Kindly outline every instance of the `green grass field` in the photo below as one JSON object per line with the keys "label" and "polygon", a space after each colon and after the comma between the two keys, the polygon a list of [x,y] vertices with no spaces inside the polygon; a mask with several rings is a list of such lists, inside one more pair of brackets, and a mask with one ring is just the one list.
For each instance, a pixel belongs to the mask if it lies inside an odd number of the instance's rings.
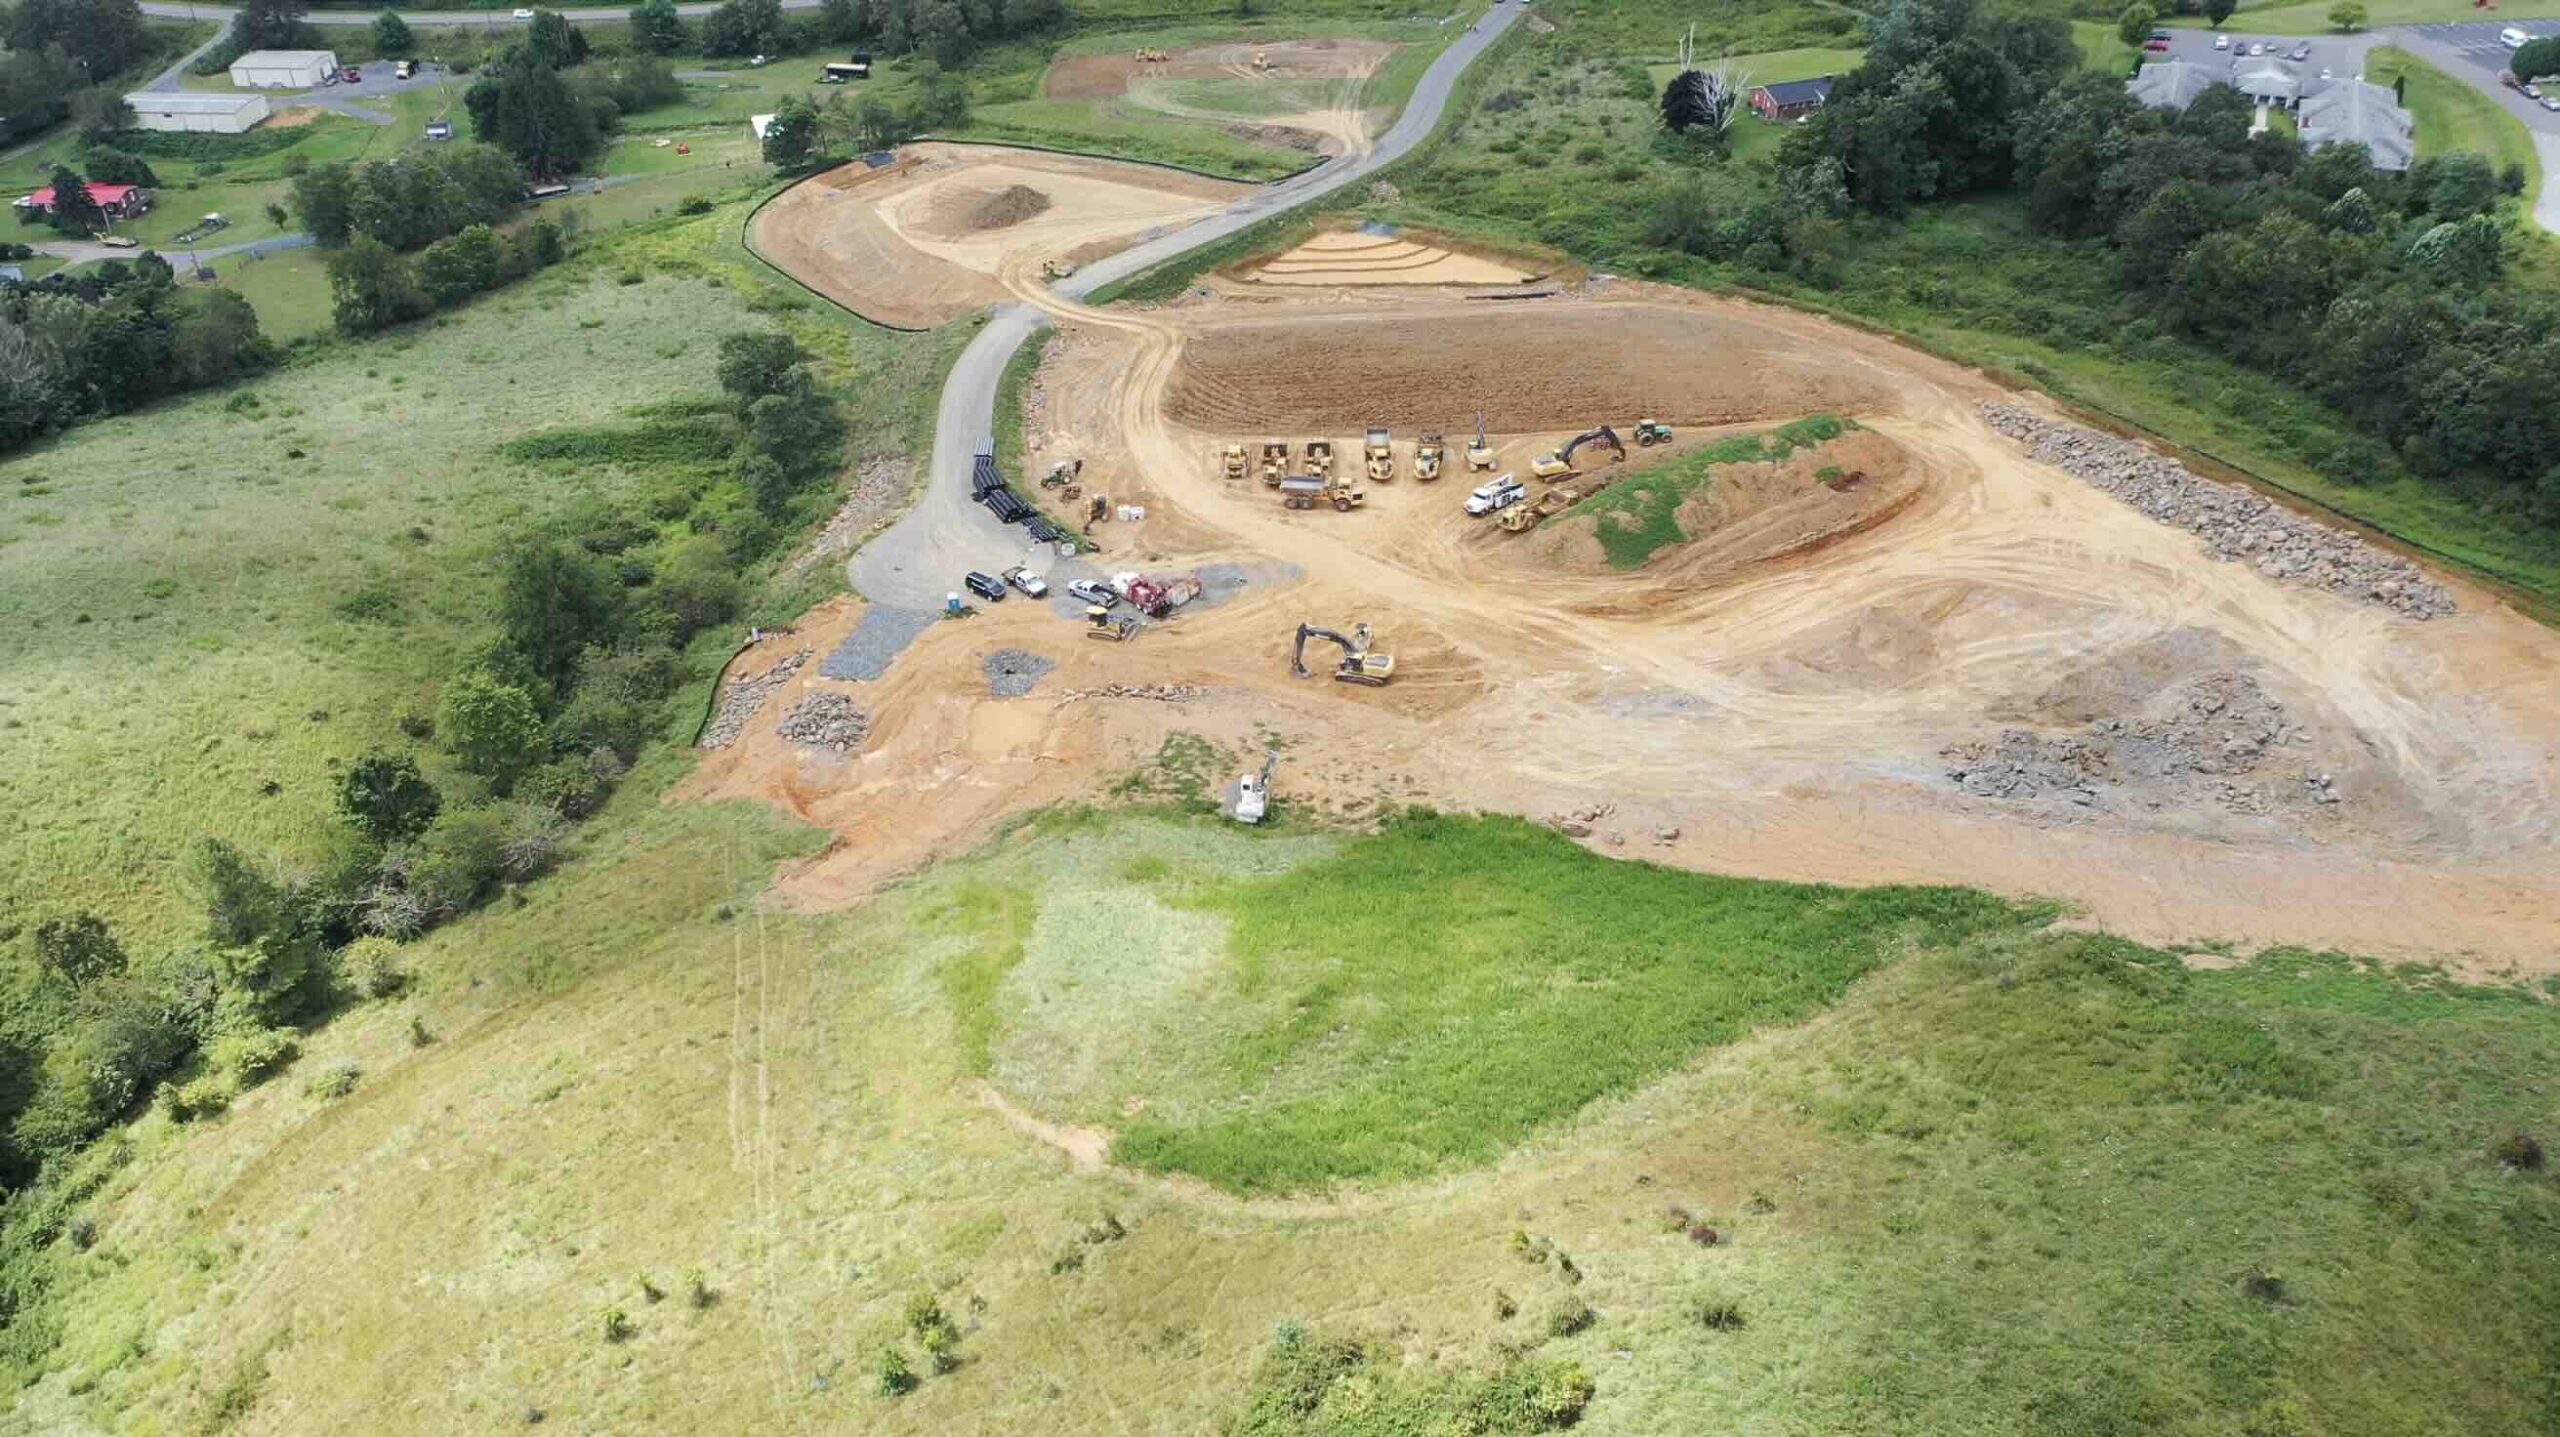
{"label": "green grass field", "polygon": [[[484,564],[502,540],[572,509],[640,501],[652,476],[611,466],[540,484],[494,455],[506,440],[533,430],[606,420],[637,403],[708,391],[717,337],[785,317],[823,342],[837,372],[863,381],[856,423],[879,448],[901,444],[928,350],[840,318],[764,277],[735,245],[737,206],[670,230],[602,243],[591,259],[373,343],[333,345],[263,381],[88,426],[0,463],[0,616],[0,706],[11,740],[0,753],[0,789],[23,818],[0,843],[0,908],[42,912],[86,904],[133,924],[147,942],[176,937],[192,904],[174,875],[178,852],[206,831],[300,854],[328,806],[329,765],[395,736],[401,716],[433,709],[432,685],[482,633]],[[309,251],[229,265],[225,280],[265,303],[327,302]]]}

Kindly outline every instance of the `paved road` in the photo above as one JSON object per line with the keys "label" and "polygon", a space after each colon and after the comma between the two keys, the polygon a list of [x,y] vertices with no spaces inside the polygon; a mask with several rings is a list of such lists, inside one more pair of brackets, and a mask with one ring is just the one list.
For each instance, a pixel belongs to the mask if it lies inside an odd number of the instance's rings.
{"label": "paved road", "polygon": [[[506,9],[472,10],[401,10],[403,17],[411,26],[507,26],[528,23],[513,16],[513,6]],[[172,3],[168,0],[142,0],[140,10],[153,17],[229,21],[237,16],[236,7]],[[305,13],[302,19],[317,25],[369,26],[375,23],[379,11],[314,10]],[[607,22],[627,20],[630,6],[574,8],[557,11],[572,22]],[[706,15],[720,7],[714,3],[680,3],[675,9],[684,16]],[[781,9],[815,9],[822,0],[779,0]]]}
{"label": "paved road", "polygon": [[[935,609],[969,568],[992,572],[1024,560],[1025,540],[1020,529],[1000,524],[969,496],[969,470],[978,445],[993,430],[995,395],[1002,372],[1020,347],[1048,322],[1042,312],[1030,304],[1012,303],[998,306],[955,364],[941,397],[926,491],[903,519],[861,549],[848,564],[852,585],[875,604]],[[1052,288],[1067,299],[1083,300],[1106,285],[1235,233],[1284,210],[1354,183],[1402,157],[1427,137],[1442,116],[1459,77],[1528,8],[1527,0],[1498,0],[1489,14],[1442,52],[1427,71],[1395,125],[1366,154],[1344,156],[1244,197],[1211,215],[1087,266]],[[1081,568],[1048,566],[1054,577],[1076,577]]]}
{"label": "paved road", "polygon": [[2501,81],[2513,53],[2496,38],[2499,30],[2513,26],[2536,36],[2560,34],[2560,20],[2513,20],[2406,26],[2393,31],[2394,42],[2417,57],[2473,85],[2524,124],[2535,146],[2544,183],[2533,210],[2534,221],[2548,233],[2560,234],[2560,112],[2549,111]]}
{"label": "paved road", "polygon": [[143,88],[147,92],[177,91],[183,88],[183,79],[189,67],[202,56],[223,43],[230,33],[237,13],[226,11],[221,16],[215,32],[207,41],[180,58]]}

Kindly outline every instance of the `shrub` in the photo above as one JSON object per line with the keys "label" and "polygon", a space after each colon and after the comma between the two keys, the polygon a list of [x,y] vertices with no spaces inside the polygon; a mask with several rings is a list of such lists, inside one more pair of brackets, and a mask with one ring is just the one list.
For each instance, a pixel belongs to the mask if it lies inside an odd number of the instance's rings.
{"label": "shrub", "polygon": [[894,1344],[881,1347],[875,1361],[876,1388],[881,1396],[891,1398],[901,1397],[914,1390],[918,1382],[903,1352]]}
{"label": "shrub", "polygon": [[384,936],[365,936],[340,949],[337,959],[342,981],[357,999],[378,1000],[396,996],[408,987],[409,976],[399,958],[399,945]]}
{"label": "shrub", "polygon": [[255,1086],[291,1062],[299,1053],[298,1040],[290,1033],[279,1029],[265,1028],[251,1031],[228,1033],[215,1040],[208,1054],[208,1060],[213,1067],[235,1077],[241,1087]]}
{"label": "shrub", "polygon": [[1587,1330],[1597,1321],[1597,1315],[1591,1305],[1578,1294],[1569,1292],[1560,1296],[1547,1310],[1544,1326],[1550,1335],[1558,1338],[1571,1336]]}
{"label": "shrub", "polygon": [[345,1097],[355,1089],[362,1072],[354,1062],[342,1062],[333,1065],[307,1081],[304,1090],[307,1095],[316,1099],[331,1100]]}
{"label": "shrub", "polygon": [[425,831],[442,807],[441,794],[422,775],[414,759],[402,754],[374,751],[361,756],[341,777],[337,799],[339,810],[357,830],[374,843],[387,844],[409,839]]}
{"label": "shrub", "polygon": [[204,1117],[217,1116],[226,1111],[237,1090],[225,1075],[209,1073],[187,1083],[163,1088],[160,1095],[163,1109],[173,1121],[183,1123]]}
{"label": "shrub", "polygon": [[936,1326],[923,1332],[920,1338],[931,1372],[938,1375],[950,1373],[961,1365],[957,1334],[949,1326]]}
{"label": "shrub", "polygon": [[703,1270],[696,1268],[688,1271],[685,1278],[687,1304],[696,1311],[707,1310],[717,1302],[717,1293],[709,1285]]}
{"label": "shrub", "polygon": [[1689,1308],[1692,1320],[1711,1331],[1728,1332],[1743,1330],[1745,1318],[1738,1304],[1728,1300],[1702,1297],[1692,1301]]}
{"label": "shrub", "polygon": [[627,1341],[634,1335],[635,1329],[624,1310],[617,1305],[608,1307],[603,1313],[601,1327],[603,1339],[609,1344],[619,1344]]}
{"label": "shrub", "polygon": [[483,670],[472,670],[460,675],[448,686],[440,704],[437,723],[446,744],[466,768],[489,779],[501,793],[538,758],[544,728],[532,697],[522,689],[503,683]]}
{"label": "shrub", "polygon": [[2500,1164],[2512,1170],[2529,1172],[2542,1170],[2546,1160],[2543,1148],[2533,1136],[2520,1131],[2506,1136],[2493,1146],[2493,1155]]}
{"label": "shrub", "polygon": [[680,200],[676,207],[676,212],[681,215],[693,216],[711,213],[715,207],[713,202],[705,195],[692,195]]}
{"label": "shrub", "polygon": [[505,816],[494,808],[483,807],[453,811],[442,816],[421,842],[408,867],[407,888],[431,914],[447,915],[472,909],[489,896],[506,869],[505,853],[509,838]]}

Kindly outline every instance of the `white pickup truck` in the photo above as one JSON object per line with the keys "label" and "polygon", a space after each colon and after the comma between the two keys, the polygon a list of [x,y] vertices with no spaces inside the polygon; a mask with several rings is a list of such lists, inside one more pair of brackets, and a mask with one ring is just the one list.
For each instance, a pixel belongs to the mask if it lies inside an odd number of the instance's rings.
{"label": "white pickup truck", "polygon": [[1510,473],[1505,473],[1470,492],[1465,502],[1465,512],[1471,516],[1481,517],[1518,503],[1526,498],[1526,488]]}

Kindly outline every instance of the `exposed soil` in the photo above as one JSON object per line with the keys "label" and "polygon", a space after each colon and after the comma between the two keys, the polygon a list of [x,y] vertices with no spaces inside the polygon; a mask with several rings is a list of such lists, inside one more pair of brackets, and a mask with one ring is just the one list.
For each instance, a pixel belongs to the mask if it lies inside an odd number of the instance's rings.
{"label": "exposed soil", "polygon": [[1249,188],[1143,165],[996,147],[920,144],[901,149],[897,166],[875,172],[851,165],[795,186],[761,209],[753,223],[753,237],[761,252],[820,292],[876,322],[906,328],[931,328],[1006,298],[1008,278],[1038,273],[1044,260],[1080,259],[1116,248],[1144,230],[1198,216]]}
{"label": "exposed soil", "polygon": [[[1138,79],[1282,79],[1347,78],[1368,75],[1398,47],[1390,42],[1350,39],[1321,39],[1262,43],[1224,43],[1171,51],[1167,62],[1139,62],[1132,51],[1064,56],[1053,62],[1043,79],[1042,94],[1051,99],[1100,99],[1124,95]],[[1267,70],[1257,71],[1251,62],[1258,51],[1268,63]]]}
{"label": "exposed soil", "polygon": [[1505,285],[1521,283],[1534,276],[1514,266],[1395,236],[1346,231],[1324,233],[1262,264],[1246,277],[1259,284],[1308,287],[1345,286]]}
{"label": "exposed soil", "polygon": [[[786,883],[801,903],[840,904],[1039,803],[1098,795],[1176,732],[1201,734],[1241,761],[1275,734],[1285,743],[1282,796],[1339,815],[1410,801],[1537,815],[1605,810],[1586,841],[1700,869],[1807,880],[1960,882],[2066,899],[2107,928],[2163,942],[2308,943],[2481,966],[2559,963],[2560,638],[2456,580],[2457,610],[2428,622],[2213,556],[2196,535],[2036,457],[1994,430],[1979,405],[2009,396],[1979,374],[1806,315],[1620,282],[1602,297],[1486,304],[1381,291],[1213,297],[1106,313],[1064,302],[1016,272],[1008,291],[1051,309],[1061,333],[1035,385],[1042,407],[1027,467],[1081,456],[1087,483],[1148,510],[1144,524],[1108,526],[1106,568],[1276,562],[1291,574],[1117,644],[1072,643],[1048,606],[1009,604],[970,624],[934,624],[860,699],[876,721],[862,753],[822,771],[756,733],[701,762],[698,792],[765,797],[840,833],[839,845]],[[1672,452],[1819,410],[1854,418],[1860,429],[1781,464],[1734,466],[1683,506],[1684,542],[1633,573],[1598,564],[1585,519],[1515,536],[1461,514],[1464,444],[1483,406],[1498,472],[1595,422],[1658,417],[1680,430]],[[1398,474],[1352,513],[1284,510],[1262,485],[1217,477],[1222,444],[1326,434],[1355,471],[1360,428],[1393,428]],[[1373,625],[1399,676],[1383,690],[1288,677],[1289,636],[1308,622]],[[983,658],[996,645],[1057,657],[1059,671],[1025,699],[990,704]],[[1428,486],[1411,478],[1413,434],[1426,426],[1450,440],[1448,477]],[[795,641],[824,649],[857,615],[848,604]],[[1630,480],[1667,453],[1636,450]]]}

